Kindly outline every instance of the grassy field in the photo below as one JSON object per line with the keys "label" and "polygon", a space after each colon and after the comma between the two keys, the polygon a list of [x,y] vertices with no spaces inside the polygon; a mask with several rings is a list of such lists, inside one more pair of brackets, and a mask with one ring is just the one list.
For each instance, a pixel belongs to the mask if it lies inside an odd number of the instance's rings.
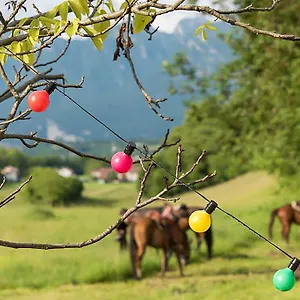
{"label": "grassy field", "polygon": [[[276,290],[272,284],[272,277],[275,271],[288,265],[289,259],[253,234],[234,220],[216,210],[213,215],[213,225],[215,237],[214,252],[214,259],[206,262],[205,255],[206,250],[204,244],[199,254],[194,250],[192,254],[192,264],[185,268],[185,277],[179,279],[174,257],[171,262],[171,270],[164,279],[159,278],[160,258],[154,249],[147,250],[143,267],[145,279],[139,282],[132,280],[128,253],[120,253],[116,244],[113,233],[99,243],[82,249],[55,250],[49,251],[0,248],[0,299],[22,300],[51,299],[75,300],[79,299],[100,300],[128,299],[137,296],[139,300],[166,299],[225,299],[265,299],[270,296],[274,299],[297,299],[300,291],[299,283],[289,292],[283,293]],[[85,195],[88,199],[87,204],[66,208],[47,208],[30,206],[22,202],[22,193],[15,200],[0,210],[1,239],[17,241],[48,242],[58,243],[67,242],[79,242],[96,236],[116,220],[120,208],[133,206],[136,195],[135,187],[130,184],[110,185],[86,184]],[[236,215],[261,233],[266,235],[270,212],[275,207],[295,199],[298,195],[283,195],[278,189],[276,179],[261,172],[248,174],[218,186],[201,190],[208,198],[216,200],[221,207]],[[275,242],[293,255],[300,256],[300,227],[293,226],[290,245],[286,246],[280,239],[278,220],[274,227]],[[187,193],[181,196],[182,202],[195,205],[206,205],[196,194]],[[14,187],[6,187],[0,193],[1,199]]]}

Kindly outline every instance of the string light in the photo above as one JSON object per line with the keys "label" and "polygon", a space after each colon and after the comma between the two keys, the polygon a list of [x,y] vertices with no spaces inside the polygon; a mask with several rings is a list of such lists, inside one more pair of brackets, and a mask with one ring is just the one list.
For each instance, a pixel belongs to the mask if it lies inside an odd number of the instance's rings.
{"label": "string light", "polygon": [[215,201],[211,200],[204,209],[205,210],[197,210],[192,213],[189,217],[189,225],[192,230],[199,233],[207,231],[210,228],[211,224],[211,213],[215,210],[218,205]]}
{"label": "string light", "polygon": [[44,90],[39,91],[35,91],[30,94],[28,98],[28,105],[31,110],[35,112],[41,112],[45,111],[48,107],[50,103],[49,95],[55,90],[56,86],[57,85],[53,82],[50,82],[44,89]]}
{"label": "string light", "polygon": [[115,154],[113,156],[111,160],[111,165],[114,170],[119,173],[125,173],[129,171],[132,168],[133,162],[131,155],[136,147],[135,143],[131,142],[129,142],[125,148],[123,152],[118,152]]}
{"label": "string light", "polygon": [[[287,291],[293,288],[295,284],[295,277],[294,273],[299,266],[300,262],[298,258],[294,257],[266,238],[252,228],[241,220],[236,217],[230,213],[219,207],[216,202],[207,198],[202,194],[188,185],[178,178],[164,167],[157,162],[151,157],[146,154],[132,143],[133,142],[128,142],[121,136],[92,114],[79,104],[67,94],[59,89],[55,85],[55,89],[62,94],[81,109],[102,125],[108,130],[121,140],[131,146],[138,151],[148,159],[149,159],[157,166],[161,168],[184,186],[201,197],[208,202],[205,213],[200,213],[202,214],[199,219],[199,212],[197,219],[195,223],[204,223],[203,228],[199,224],[199,229],[205,229],[205,227],[209,228],[211,224],[210,216],[216,207],[219,210],[232,218],[252,232],[277,249],[288,257],[292,259],[292,260],[287,268],[278,270],[273,277],[273,283],[276,289],[283,291]],[[33,72],[38,75],[40,74],[33,68],[21,59],[14,54],[10,49],[4,46],[5,49],[17,58]],[[45,81],[51,84],[46,78]],[[204,217],[205,221],[200,221]],[[123,152],[126,156],[125,150]],[[197,226],[194,227],[197,229]]]}
{"label": "string light", "polygon": [[291,290],[294,286],[296,281],[295,275],[294,273],[300,264],[300,260],[296,258],[292,258],[294,259],[292,260],[287,268],[281,269],[276,272],[273,277],[273,283],[276,289],[280,290],[281,291],[287,291]]}

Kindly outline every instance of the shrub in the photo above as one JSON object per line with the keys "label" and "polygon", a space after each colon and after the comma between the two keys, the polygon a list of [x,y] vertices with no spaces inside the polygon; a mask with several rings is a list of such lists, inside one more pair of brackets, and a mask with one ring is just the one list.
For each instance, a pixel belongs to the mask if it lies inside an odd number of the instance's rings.
{"label": "shrub", "polygon": [[80,197],[83,190],[83,183],[76,178],[65,178],[58,175],[56,170],[52,168],[47,168],[37,167],[30,170],[30,172],[33,177],[32,181],[27,185],[24,191],[26,200],[31,203],[38,204],[49,204],[53,206],[68,205],[72,203],[77,202]]}

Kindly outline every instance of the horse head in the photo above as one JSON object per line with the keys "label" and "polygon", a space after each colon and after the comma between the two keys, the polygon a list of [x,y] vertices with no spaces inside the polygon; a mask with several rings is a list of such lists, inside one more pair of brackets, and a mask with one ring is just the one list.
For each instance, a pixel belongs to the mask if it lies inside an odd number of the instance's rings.
{"label": "horse head", "polygon": [[[127,248],[127,238],[126,240],[127,226],[128,226],[125,221],[123,221],[118,225],[117,230],[117,232],[116,241],[119,242],[120,246],[120,250],[123,250]],[[122,208],[119,213],[120,217],[121,215],[122,217],[127,210],[128,209]]]}

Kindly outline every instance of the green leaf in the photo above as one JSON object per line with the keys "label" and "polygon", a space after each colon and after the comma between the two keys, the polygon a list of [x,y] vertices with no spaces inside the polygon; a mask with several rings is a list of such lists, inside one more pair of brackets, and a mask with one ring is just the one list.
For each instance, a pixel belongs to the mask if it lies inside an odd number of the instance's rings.
{"label": "green leaf", "polygon": [[39,19],[43,26],[44,26],[49,30],[53,29],[52,28],[52,25],[54,25],[58,23],[59,23],[59,21],[54,19],[49,18],[42,16],[40,17],[39,18]]}
{"label": "green leaf", "polygon": [[59,14],[62,20],[67,21],[68,15],[68,2],[66,1],[62,3],[59,6]]}
{"label": "green leaf", "polygon": [[[109,8],[109,9],[111,12],[115,12],[113,5],[112,0],[107,0],[109,1],[104,4]],[[132,1],[134,0],[130,0]]]}
{"label": "green leaf", "polygon": [[79,19],[75,18],[77,19],[74,19],[68,27],[67,26],[66,32],[69,37],[71,37],[76,34],[76,33],[78,29],[78,27]]}
{"label": "green leaf", "polygon": [[39,24],[39,20],[37,19],[33,19],[31,23],[30,24],[30,28],[28,32],[29,36],[29,37],[33,43],[38,41],[39,37],[39,30],[40,32]]}
{"label": "green leaf", "polygon": [[48,11],[45,15],[45,17],[52,19],[56,17],[57,14],[59,9],[59,5],[55,6],[52,10]]}
{"label": "green leaf", "polygon": [[[101,22],[93,25],[94,28],[97,33],[100,33],[107,29],[110,25],[110,20],[106,20],[106,21]],[[102,9],[98,11],[97,12],[95,15],[96,16],[102,15],[107,13],[106,12],[104,9]],[[103,42],[106,39],[109,33],[110,32],[106,32],[105,34],[100,35],[100,36]]]}
{"label": "green leaf", "polygon": [[3,66],[6,62],[8,57],[9,56],[5,53],[1,53],[6,51],[5,50],[4,48],[0,48],[0,62]]}
{"label": "green leaf", "polygon": [[59,32],[61,28],[61,23],[59,22],[55,24],[54,29],[54,33],[56,36]]}
{"label": "green leaf", "polygon": [[14,37],[18,35],[20,33],[20,29],[16,29],[14,30],[13,31],[13,35]]}
{"label": "green leaf", "polygon": [[22,52],[22,48],[21,45],[22,47],[22,42],[17,42],[15,46],[15,52],[13,52],[17,54]]}
{"label": "green leaf", "polygon": [[217,30],[217,28],[213,26],[208,23],[206,25],[205,23],[205,27],[210,30]]}
{"label": "green leaf", "polygon": [[[101,37],[101,35],[94,37],[91,38],[94,44],[98,51],[101,51],[103,47],[103,41]],[[83,28],[86,32],[88,35],[92,36],[98,33],[94,30],[94,28],[83,27]]]}
{"label": "green leaf", "polygon": [[203,25],[199,26],[196,30],[195,29],[194,36],[196,36],[203,30],[205,25]]}
{"label": "green leaf", "polygon": [[10,49],[13,53],[17,53],[17,46],[19,42],[15,41],[11,43],[9,47]]}
{"label": "green leaf", "polygon": [[86,14],[87,15],[89,14],[89,10],[86,0],[77,0],[77,1],[81,7],[81,10],[82,14]]}
{"label": "green leaf", "polygon": [[[135,14],[134,20],[133,23],[133,30],[134,34],[136,34],[144,30],[147,24],[152,21],[152,17],[151,16],[147,16]],[[150,11],[154,11],[152,10],[147,10]]]}
{"label": "green leaf", "polygon": [[75,0],[68,0],[68,1],[70,5],[71,9],[76,16],[77,18],[81,19],[81,7],[77,1]]}
{"label": "green leaf", "polygon": [[[18,52],[25,52],[29,51],[33,49],[33,47],[29,40],[27,39],[23,41],[18,43],[18,45],[16,45],[17,51]],[[35,54],[33,53],[27,53],[29,54],[19,55],[17,56],[26,63],[26,64],[31,65],[34,63],[35,59]]]}
{"label": "green leaf", "polygon": [[128,7],[128,2],[129,4],[133,2],[135,0],[129,0],[127,1],[125,0],[120,7],[120,11],[122,9],[124,9]]}
{"label": "green leaf", "polygon": [[24,18],[19,21],[18,27],[22,27],[28,19],[27,17]]}
{"label": "green leaf", "polygon": [[205,41],[207,40],[207,35],[205,30],[202,30],[202,40]]}

